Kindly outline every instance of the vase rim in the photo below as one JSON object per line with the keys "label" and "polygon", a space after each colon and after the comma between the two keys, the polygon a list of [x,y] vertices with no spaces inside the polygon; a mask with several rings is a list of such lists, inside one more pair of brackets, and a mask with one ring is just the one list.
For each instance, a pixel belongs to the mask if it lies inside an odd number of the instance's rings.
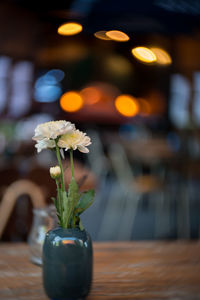
{"label": "vase rim", "polygon": [[56,231],[56,230],[71,231],[77,231],[84,232],[85,230],[86,229],[81,230],[81,229],[77,227],[73,228],[64,228],[60,226],[58,226],[50,230]]}

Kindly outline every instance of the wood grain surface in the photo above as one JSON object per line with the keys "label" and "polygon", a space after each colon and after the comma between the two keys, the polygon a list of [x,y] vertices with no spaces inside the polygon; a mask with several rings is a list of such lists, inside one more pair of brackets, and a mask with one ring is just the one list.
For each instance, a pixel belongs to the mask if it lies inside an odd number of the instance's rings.
{"label": "wood grain surface", "polygon": [[[115,242],[109,243],[94,243],[94,276],[92,290],[87,300],[113,299],[171,299],[175,300],[180,299],[186,299],[191,300],[196,299],[200,299],[200,242]],[[43,290],[41,276],[41,268],[29,262],[29,250],[27,245],[23,244],[0,244],[0,300],[47,300]]]}

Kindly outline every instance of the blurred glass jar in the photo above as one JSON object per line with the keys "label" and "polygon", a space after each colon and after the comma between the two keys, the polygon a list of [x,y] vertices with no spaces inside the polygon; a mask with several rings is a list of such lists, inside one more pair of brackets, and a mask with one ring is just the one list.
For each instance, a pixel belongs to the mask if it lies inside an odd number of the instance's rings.
{"label": "blurred glass jar", "polygon": [[33,209],[33,221],[31,230],[28,238],[28,242],[30,250],[31,255],[30,259],[32,263],[42,266],[42,249],[46,233],[49,230],[53,227],[53,220],[51,216],[49,214],[49,209],[48,207],[46,208],[41,208]]}

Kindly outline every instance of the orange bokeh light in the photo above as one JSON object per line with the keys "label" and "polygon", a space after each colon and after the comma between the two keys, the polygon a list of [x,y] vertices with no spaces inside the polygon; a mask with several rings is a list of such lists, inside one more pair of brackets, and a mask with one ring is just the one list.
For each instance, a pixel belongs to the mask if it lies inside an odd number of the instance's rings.
{"label": "orange bokeh light", "polygon": [[80,95],[82,96],[84,103],[89,104],[87,105],[92,105],[96,103],[101,99],[102,95],[101,91],[97,88],[92,86],[91,87],[87,87],[81,90]]}
{"label": "orange bokeh light", "polygon": [[62,240],[62,244],[67,245],[67,244],[71,244],[74,245],[75,243],[75,241],[73,240]]}
{"label": "orange bokeh light", "polygon": [[139,111],[139,106],[136,99],[133,96],[129,95],[124,95],[126,94],[118,96],[115,100],[115,106],[118,112],[124,116],[128,117],[132,117],[136,115]]}
{"label": "orange bokeh light", "polygon": [[159,64],[164,65],[168,65],[172,63],[172,60],[169,54],[164,50],[160,48],[152,47],[154,48],[149,48],[155,53],[157,60],[156,62]]}
{"label": "orange bokeh light", "polygon": [[95,33],[94,32],[94,36],[99,39],[104,40],[112,40],[106,35],[106,31],[99,31]]}
{"label": "orange bokeh light", "polygon": [[72,22],[68,23],[66,23],[61,25],[60,27],[59,25],[58,31],[57,29],[58,34],[68,36],[75,35],[81,32],[82,30],[82,25],[78,23]]}
{"label": "orange bokeh light", "polygon": [[81,96],[78,92],[71,91],[63,94],[60,99],[60,105],[63,110],[67,112],[75,112],[81,109],[83,105],[83,100]]}
{"label": "orange bokeh light", "polygon": [[107,31],[106,34],[107,37],[112,40],[120,42],[125,42],[129,40],[130,39],[128,35],[121,31],[115,30],[110,30],[112,31]]}
{"label": "orange bokeh light", "polygon": [[132,54],[139,60],[145,63],[151,63],[156,61],[156,56],[153,51],[146,47],[137,47],[133,49],[132,50]]}

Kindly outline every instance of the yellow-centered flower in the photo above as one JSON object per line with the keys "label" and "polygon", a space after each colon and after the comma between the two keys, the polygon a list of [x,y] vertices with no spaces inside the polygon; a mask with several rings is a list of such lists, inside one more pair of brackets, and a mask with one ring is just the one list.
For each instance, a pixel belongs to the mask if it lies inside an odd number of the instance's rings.
{"label": "yellow-centered flower", "polygon": [[89,151],[87,147],[88,146],[91,144],[91,139],[86,134],[81,131],[77,130],[73,130],[61,136],[61,137],[58,142],[58,146],[61,148],[63,148],[67,151],[68,149],[72,149],[74,150],[78,149],[79,151],[84,153],[88,153]]}

